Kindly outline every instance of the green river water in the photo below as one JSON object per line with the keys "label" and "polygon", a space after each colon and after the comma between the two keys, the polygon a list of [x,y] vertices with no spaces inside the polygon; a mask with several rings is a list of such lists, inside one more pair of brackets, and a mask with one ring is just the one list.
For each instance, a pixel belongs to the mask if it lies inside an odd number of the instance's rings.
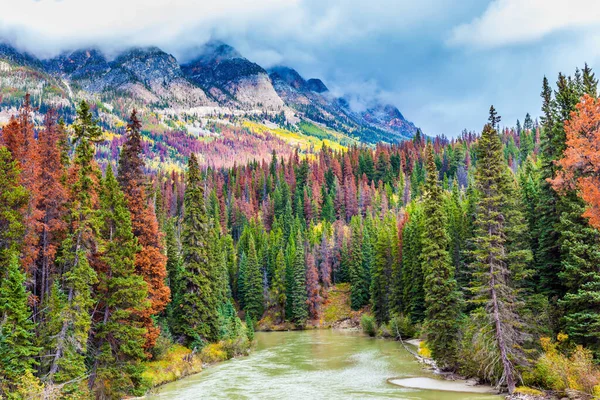
{"label": "green river water", "polygon": [[309,331],[256,333],[257,346],[250,356],[227,361],[208,368],[201,373],[163,386],[155,390],[147,399],[179,399],[183,400],[202,399],[393,399],[455,400],[461,399],[474,400],[500,400],[500,396],[403,388],[386,382],[390,378],[421,377],[436,377],[433,373],[424,370],[398,342],[369,338],[358,333],[335,330],[313,330]]}

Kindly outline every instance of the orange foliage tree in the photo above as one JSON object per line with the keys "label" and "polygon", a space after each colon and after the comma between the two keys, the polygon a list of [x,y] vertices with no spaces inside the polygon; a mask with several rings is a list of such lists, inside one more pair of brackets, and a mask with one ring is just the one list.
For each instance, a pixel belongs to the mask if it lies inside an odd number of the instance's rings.
{"label": "orange foliage tree", "polygon": [[164,310],[170,299],[170,290],[165,281],[167,276],[166,263],[167,259],[162,250],[161,237],[153,204],[148,202],[144,187],[145,177],[143,169],[144,163],[141,157],[142,150],[141,123],[134,109],[127,127],[127,140],[124,145],[119,162],[118,180],[124,192],[131,215],[133,232],[142,248],[136,255],[135,260],[136,271],[143,277],[148,287],[148,294],[150,302],[150,307],[143,310],[140,315],[147,330],[145,349],[153,347],[161,330],[155,325],[152,316],[158,314]]}
{"label": "orange foliage tree", "polygon": [[585,94],[571,115],[571,119],[565,122],[566,142],[567,147],[562,158],[557,162],[561,168],[558,172],[556,177],[551,182],[556,191],[573,190],[578,190],[579,194],[588,207],[582,216],[589,218],[590,225],[600,229],[600,100]]}

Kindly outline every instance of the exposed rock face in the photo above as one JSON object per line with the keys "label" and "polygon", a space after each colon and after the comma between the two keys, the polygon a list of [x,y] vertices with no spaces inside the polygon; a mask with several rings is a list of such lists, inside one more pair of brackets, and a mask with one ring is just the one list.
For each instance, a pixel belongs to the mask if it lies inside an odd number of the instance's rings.
{"label": "exposed rock face", "polygon": [[314,92],[319,93],[323,93],[328,91],[328,89],[325,85],[320,79],[312,78],[307,81],[307,83],[308,89]]}
{"label": "exposed rock face", "polygon": [[394,105],[384,105],[380,104],[362,113],[363,119],[371,124],[401,133],[406,133],[412,136],[415,134],[417,129],[414,124],[406,120],[399,110]]}
{"label": "exposed rock face", "polygon": [[173,107],[182,106],[190,107],[214,104],[201,89],[186,80],[176,58],[155,47],[148,48],[135,48],[121,54],[113,62],[108,62],[104,56],[95,49],[79,50],[48,60],[45,64],[48,71],[56,75],[64,76],[86,91],[93,93],[124,92],[147,104],[159,104]]}
{"label": "exposed rock face", "polygon": [[277,95],[265,70],[257,64],[251,62],[242,56],[232,47],[222,43],[213,42],[206,45],[202,54],[193,61],[183,66],[183,71],[188,79],[203,88],[219,102],[233,106],[237,105],[243,108],[254,107],[260,107],[272,110],[280,110],[284,105],[282,99]]}

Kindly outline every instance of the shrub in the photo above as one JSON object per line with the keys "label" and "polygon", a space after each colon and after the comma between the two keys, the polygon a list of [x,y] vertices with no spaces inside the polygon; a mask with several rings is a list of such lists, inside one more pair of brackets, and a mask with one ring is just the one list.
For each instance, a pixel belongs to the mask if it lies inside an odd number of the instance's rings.
{"label": "shrub", "polygon": [[200,357],[203,362],[209,364],[213,363],[227,360],[228,358],[227,352],[225,350],[222,341],[217,343],[211,343],[205,346],[200,353]]}
{"label": "shrub", "polygon": [[563,334],[559,334],[556,342],[547,337],[540,338],[540,342],[543,350],[542,354],[538,359],[534,367],[531,378],[533,383],[549,389],[560,391],[571,389],[583,392],[592,395],[598,390],[597,387],[600,383],[600,370],[594,365],[592,352],[578,345],[567,355],[562,352],[560,348],[565,346],[569,336]]}
{"label": "shrub", "polygon": [[366,314],[364,314],[361,318],[361,324],[362,330],[370,336],[372,337],[376,336],[377,328],[374,317]]}
{"label": "shrub", "polygon": [[423,341],[419,343],[419,345],[418,354],[422,357],[427,358],[431,358],[431,351],[429,347],[428,346],[426,341]]}
{"label": "shrub", "polygon": [[521,394],[531,396],[542,396],[544,393],[540,391],[526,386],[520,386],[515,389],[514,393],[517,394]]}
{"label": "shrub", "polygon": [[165,329],[161,329],[160,335],[157,339],[154,347],[150,351],[153,360],[163,360],[166,356],[170,349],[173,344],[172,338],[170,332]]}
{"label": "shrub", "polygon": [[459,358],[461,361],[459,369],[460,374],[470,377],[476,377],[494,384],[501,379],[503,372],[495,337],[495,333],[483,309],[478,309],[473,311],[464,324],[459,352]]}
{"label": "shrub", "polygon": [[397,338],[399,334],[404,339],[412,338],[416,337],[417,331],[415,326],[412,322],[408,316],[404,316],[402,313],[398,315],[394,315],[390,320],[389,325],[391,333]]}

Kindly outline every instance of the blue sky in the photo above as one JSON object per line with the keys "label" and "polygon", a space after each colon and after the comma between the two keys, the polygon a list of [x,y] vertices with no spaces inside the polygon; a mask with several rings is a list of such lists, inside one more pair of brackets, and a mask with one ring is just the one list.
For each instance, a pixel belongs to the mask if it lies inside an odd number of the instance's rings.
{"label": "blue sky", "polygon": [[377,99],[395,104],[407,118],[430,134],[458,135],[463,129],[479,130],[485,121],[490,104],[494,104],[508,125],[530,112],[534,117],[539,115],[541,82],[545,74],[553,81],[559,71],[570,73],[587,61],[590,66],[600,68],[600,0],[460,0],[422,0],[416,1],[394,0],[222,0],[218,1],[176,0],[0,0],[0,35],[17,46],[43,57],[65,50],[86,46],[98,46],[110,54],[130,46],[157,45],[182,60],[193,57],[203,43],[212,38],[223,40],[235,46],[247,57],[264,66],[283,64],[294,67],[305,77],[321,77],[334,93],[348,95],[355,99],[354,106],[360,108]]}

